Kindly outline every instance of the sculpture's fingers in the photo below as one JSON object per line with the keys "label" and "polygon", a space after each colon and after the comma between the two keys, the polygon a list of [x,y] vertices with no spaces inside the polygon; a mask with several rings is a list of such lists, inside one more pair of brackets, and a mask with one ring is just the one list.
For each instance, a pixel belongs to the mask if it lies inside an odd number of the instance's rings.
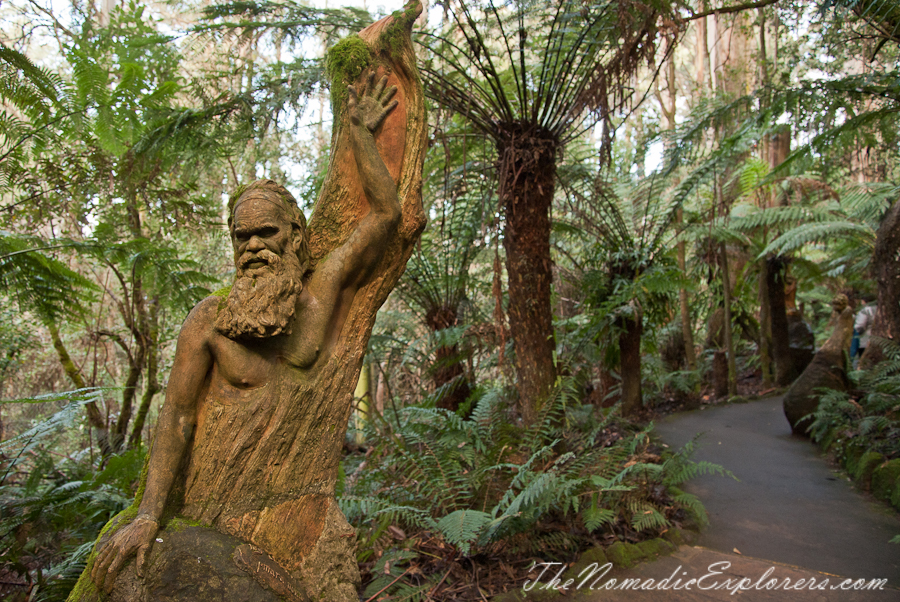
{"label": "sculpture's fingers", "polygon": [[110,560],[112,551],[111,546],[106,546],[97,556],[95,559],[91,575],[92,580],[98,587],[102,587],[105,578],[107,574],[108,565]]}
{"label": "sculpture's fingers", "polygon": [[391,86],[386,92],[381,100],[382,104],[386,104],[397,92],[398,89],[397,86]]}
{"label": "sculpture's fingers", "polygon": [[119,553],[115,557],[106,572],[103,589],[108,593],[111,591],[119,571],[126,558],[126,554]]}
{"label": "sculpture's fingers", "polygon": [[373,91],[372,95],[375,99],[380,101],[388,80],[387,76],[383,76],[378,82]]}
{"label": "sculpture's fingers", "polygon": [[348,100],[348,104],[351,108],[356,106],[358,102],[358,95],[356,90],[353,85],[349,85],[348,88],[349,99]]}
{"label": "sculpture's fingers", "polygon": [[371,96],[371,92],[374,87],[374,82],[375,72],[371,71],[367,78],[367,83],[365,93]]}
{"label": "sculpture's fingers", "polygon": [[139,578],[143,578],[143,570],[147,555],[150,549],[151,544],[148,543],[143,545],[138,549],[136,563],[136,572]]}
{"label": "sculpture's fingers", "polygon": [[376,118],[372,120],[371,124],[369,127],[370,131],[374,131],[379,128],[386,118],[389,113],[398,106],[398,101],[394,100],[379,113]]}

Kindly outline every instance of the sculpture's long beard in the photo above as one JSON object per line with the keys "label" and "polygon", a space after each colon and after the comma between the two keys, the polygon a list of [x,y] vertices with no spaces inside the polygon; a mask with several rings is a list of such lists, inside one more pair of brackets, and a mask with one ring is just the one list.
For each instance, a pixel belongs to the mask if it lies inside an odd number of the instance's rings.
{"label": "sculpture's long beard", "polygon": [[230,339],[253,338],[264,338],[290,333],[298,295],[302,290],[303,269],[297,256],[288,250],[282,257],[264,249],[255,256],[268,261],[268,266],[258,274],[248,274],[247,263],[255,257],[248,255],[242,256],[238,262],[237,277],[223,308],[218,313],[215,325],[217,331]]}

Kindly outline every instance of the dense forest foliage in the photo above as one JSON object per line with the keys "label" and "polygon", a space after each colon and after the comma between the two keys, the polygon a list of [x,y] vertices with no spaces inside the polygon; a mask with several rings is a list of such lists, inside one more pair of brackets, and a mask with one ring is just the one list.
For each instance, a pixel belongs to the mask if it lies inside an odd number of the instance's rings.
{"label": "dense forest foliage", "polygon": [[[725,472],[651,440],[652,418],[675,409],[781,392],[795,381],[839,322],[832,303],[876,305],[871,340],[862,359],[840,356],[847,386],[827,394],[810,420],[813,439],[830,442],[838,433],[887,459],[900,458],[900,200],[900,55],[900,9],[888,0],[484,1],[447,0],[429,5],[414,32],[431,132],[423,192],[429,223],[398,287],[380,311],[357,392],[341,470],[340,503],[358,533],[365,600],[390,592],[404,599],[479,599],[513,585],[512,570],[538,553],[563,557],[593,545],[647,539],[706,521],[702,503],[678,486],[701,472]],[[162,402],[180,325],[193,305],[235,277],[224,205],[238,186],[266,177],[285,184],[309,211],[327,171],[332,129],[325,50],[398,6],[366,10],[258,0],[223,3],[11,0],[0,5],[0,594],[22,600],[65,600],[106,520],[131,502]]]}

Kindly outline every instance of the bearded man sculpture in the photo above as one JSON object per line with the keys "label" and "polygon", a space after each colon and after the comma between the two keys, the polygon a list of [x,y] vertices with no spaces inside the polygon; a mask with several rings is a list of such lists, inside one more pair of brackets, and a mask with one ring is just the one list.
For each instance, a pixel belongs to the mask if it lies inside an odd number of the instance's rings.
{"label": "bearded man sculpture", "polygon": [[[334,485],[353,389],[376,310],[396,282],[424,223],[420,194],[425,125],[421,88],[415,75],[408,32],[421,7],[416,3],[361,32],[351,44],[367,43],[371,58],[365,72],[345,74],[347,97],[338,105],[331,168],[314,214],[323,224],[340,212],[351,215],[342,225],[310,232],[293,195],[271,180],[260,180],[237,192],[229,202],[229,223],[237,276],[227,296],[211,296],[196,306],[183,324],[143,483],[133,507],[116,517],[104,531],[70,600],[237,600],[319,599],[339,602],[356,600],[359,577],[354,555],[355,534],[334,502]],[[405,32],[401,53],[385,52],[381,37]]]}

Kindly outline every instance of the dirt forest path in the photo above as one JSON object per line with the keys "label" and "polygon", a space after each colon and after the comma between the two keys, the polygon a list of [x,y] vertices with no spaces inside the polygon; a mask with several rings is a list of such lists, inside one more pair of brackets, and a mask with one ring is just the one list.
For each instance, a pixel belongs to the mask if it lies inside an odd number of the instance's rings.
{"label": "dirt forest path", "polygon": [[710,523],[693,546],[683,546],[672,555],[630,570],[615,570],[613,577],[661,580],[671,576],[685,580],[703,577],[716,562],[730,564],[715,581],[750,579],[753,584],[769,570],[777,579],[829,581],[829,587],[846,579],[888,579],[883,591],[842,591],[802,588],[798,591],[771,591],[761,588],[746,591],[682,589],[671,588],[666,591],[579,591],[575,597],[593,602],[628,601],[719,601],[740,599],[748,601],[859,602],[900,601],[900,545],[888,543],[900,530],[900,520],[895,512],[858,490],[820,454],[819,448],[806,439],[793,436],[783,414],[781,397],[747,403],[711,407],[670,416],[657,422],[655,434],[670,447],[680,447],[701,432],[694,459],[712,461],[730,470],[739,480],[714,476],[703,476],[688,483],[684,489],[699,496],[709,513]]}

